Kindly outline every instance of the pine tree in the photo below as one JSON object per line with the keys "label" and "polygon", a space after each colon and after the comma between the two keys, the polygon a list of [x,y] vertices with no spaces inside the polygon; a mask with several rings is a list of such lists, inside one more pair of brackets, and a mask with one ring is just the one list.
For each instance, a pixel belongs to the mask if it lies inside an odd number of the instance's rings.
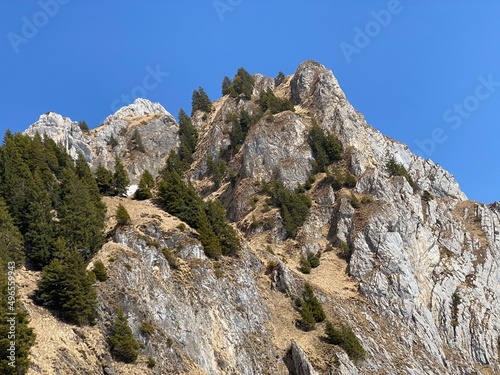
{"label": "pine tree", "polygon": [[52,260],[53,254],[53,246],[56,235],[56,223],[54,219],[52,203],[47,192],[44,188],[38,172],[35,172],[33,180],[34,181],[32,189],[29,194],[29,202],[25,218],[27,224],[24,235],[26,246],[26,253],[28,258],[36,268],[40,269],[48,264]]}
{"label": "pine tree", "polygon": [[87,122],[83,120],[78,123],[79,128],[83,131],[81,132],[89,132],[90,129],[89,128],[87,123],[85,123]]}
{"label": "pine tree", "polygon": [[113,174],[100,163],[99,163],[95,174],[95,178],[100,194],[107,195],[114,195],[114,189]]}
{"label": "pine tree", "polygon": [[232,88],[232,83],[230,79],[226,76],[225,76],[222,83],[222,94],[223,96],[231,94]]}
{"label": "pine tree", "polygon": [[12,219],[8,212],[7,207],[3,199],[0,197],[0,256],[6,260],[15,262],[20,267],[24,262],[23,239],[21,234],[14,224]]}
{"label": "pine tree", "polygon": [[29,200],[29,196],[33,187],[32,174],[27,163],[23,157],[19,142],[23,140],[17,135],[5,135],[4,142],[4,146],[0,148],[0,194],[4,199],[15,225],[20,229],[21,233],[26,232],[27,224],[25,217],[28,208]]}
{"label": "pine tree", "polygon": [[131,151],[138,151],[143,153],[145,152],[145,148],[142,140],[142,136],[138,130],[136,128],[130,139],[128,143],[128,146]]}
{"label": "pine tree", "polygon": [[155,181],[153,177],[149,171],[145,170],[142,175],[139,183],[138,188],[134,195],[134,198],[138,200],[143,200],[152,198],[152,194],[151,190],[155,185]]}
{"label": "pine tree", "polygon": [[131,220],[130,216],[128,212],[125,207],[121,204],[119,204],[116,210],[115,217],[119,226],[122,226],[130,224]]}
{"label": "pine tree", "polygon": [[320,303],[315,295],[311,285],[308,283],[304,283],[304,290],[303,294],[304,304],[309,306],[316,322],[320,322],[326,319],[326,315]]}
{"label": "pine tree", "polygon": [[235,255],[241,248],[241,244],[236,231],[232,226],[230,226],[226,218],[226,211],[219,200],[206,202],[205,207],[206,215],[209,219],[212,229],[219,241],[222,254],[225,255]]}
{"label": "pine tree", "polygon": [[36,299],[44,305],[58,310],[62,319],[74,324],[91,324],[95,323],[97,305],[96,300],[96,294],[92,286],[92,282],[86,271],[85,263],[79,253],[75,250],[70,250],[66,245],[66,241],[62,238],[57,240],[55,245],[56,251],[55,258],[43,269],[41,278],[38,284],[38,290],[36,294]]}
{"label": "pine tree", "polygon": [[280,70],[276,78],[275,79],[275,87],[278,87],[285,79],[285,74],[281,71]]}
{"label": "pine tree", "polygon": [[115,158],[115,171],[113,176],[114,194],[117,195],[122,195],[127,192],[127,188],[130,182],[126,171],[124,167],[120,158],[117,155]]}
{"label": "pine tree", "polygon": [[108,278],[107,272],[105,267],[102,261],[101,260],[97,260],[94,262],[94,266],[93,271],[95,275],[97,281],[98,281],[102,282],[107,280]]}
{"label": "pine tree", "polygon": [[140,347],[134,336],[125,316],[121,310],[119,310],[111,328],[109,339],[112,355],[118,360],[127,363],[131,363],[135,362],[139,353],[139,349]]}
{"label": "pine tree", "polygon": [[314,314],[311,308],[308,304],[303,304],[301,307],[300,311],[302,320],[301,318],[300,324],[305,331],[310,331],[315,329],[316,325],[316,318],[315,320]]}
{"label": "pine tree", "polygon": [[240,67],[237,72],[232,82],[231,96],[236,97],[240,95],[249,100],[250,100],[252,95],[254,84],[254,78],[242,67]]}
{"label": "pine tree", "polygon": [[222,253],[222,251],[219,240],[213,229],[209,220],[207,216],[204,211],[200,211],[198,216],[196,220],[196,228],[198,232],[198,238],[202,245],[203,245],[204,253],[209,257],[217,259]]}
{"label": "pine tree", "polygon": [[58,209],[59,225],[59,232],[72,246],[79,250],[87,261],[100,248],[104,241],[103,233],[105,218],[105,207],[100,200],[97,200],[94,184],[90,190],[88,185],[91,181],[80,180],[74,171],[67,168],[62,175],[62,180],[61,203]]}
{"label": "pine tree", "polygon": [[343,147],[339,140],[330,132],[325,132],[314,122],[309,134],[309,141],[315,160],[315,164],[314,168],[317,173],[325,171],[327,166],[332,163],[341,160],[343,156]]}
{"label": "pine tree", "polygon": [[192,110],[191,115],[195,115],[194,114],[197,110],[207,113],[211,112],[212,108],[212,104],[208,96],[202,87],[200,86],[198,90],[194,90],[193,92],[192,99]]}
{"label": "pine tree", "polygon": [[184,166],[184,170],[188,169],[193,161],[193,157],[192,156],[195,150],[198,138],[198,133],[196,129],[192,124],[191,118],[181,109],[180,109],[178,117],[179,117],[179,136],[180,142],[178,154],[180,159]]}

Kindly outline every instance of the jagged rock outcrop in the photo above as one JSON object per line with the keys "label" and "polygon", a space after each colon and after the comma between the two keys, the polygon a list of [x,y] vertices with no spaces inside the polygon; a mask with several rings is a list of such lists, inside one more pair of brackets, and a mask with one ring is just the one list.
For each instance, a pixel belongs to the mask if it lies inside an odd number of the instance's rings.
{"label": "jagged rock outcrop", "polygon": [[[214,102],[214,110],[209,114],[195,113],[192,119],[200,138],[187,177],[204,197],[220,197],[246,242],[240,255],[214,262],[206,258],[190,227],[183,231],[177,227],[180,222],[147,202],[113,199],[106,201],[111,211],[121,200],[133,215],[133,225],[110,234],[111,240],[96,256],[104,261],[111,278],[99,287],[101,332],[105,332],[115,308],[123,308],[136,337],[141,340],[143,355],[156,358],[158,373],[223,374],[464,374],[500,374],[499,342],[500,332],[500,268],[500,203],[485,205],[467,200],[453,176],[431,161],[412,154],[408,147],[375,131],[348,102],[332,72],[317,62],[307,61],[276,86],[274,79],[256,74],[253,100],[226,96]],[[113,152],[123,157],[133,180],[146,168],[155,173],[178,142],[176,120],[160,106],[140,99],[107,118],[101,127],[83,134],[76,123],[53,113],[45,114],[26,133],[42,132],[65,145],[73,156],[81,151],[93,166],[100,162],[112,167]],[[278,208],[268,206],[263,183],[279,178],[291,189],[308,181],[315,162],[307,134],[314,123],[336,135],[344,147],[344,158],[334,168],[354,174],[357,186],[334,187],[328,174],[317,174],[308,191],[313,201],[309,214],[294,240],[286,238]],[[350,325],[367,353],[364,361],[352,361],[341,347],[329,344],[323,335],[324,322],[313,332],[299,330],[299,316],[294,299],[301,296],[305,280],[312,285],[330,320]],[[220,187],[215,188],[206,164],[209,156],[219,161],[231,145],[228,116],[246,110],[251,116],[259,113],[258,94],[271,88],[278,97],[290,99],[296,110],[264,115],[249,129],[243,144],[231,151]],[[306,276],[297,271],[301,255],[322,253],[321,264]],[[413,188],[404,176],[391,176],[386,165],[392,158],[406,169],[414,184]],[[126,145],[136,128],[141,134],[146,152],[131,151]],[[167,247],[177,257],[178,269],[174,269],[161,251]],[[147,336],[139,330],[143,321],[154,325],[155,333]],[[118,141],[113,148],[109,143],[111,136]]]}
{"label": "jagged rock outcrop", "polygon": [[[108,243],[100,256],[107,265],[111,279],[99,288],[101,309],[105,318],[109,319],[118,306],[127,314],[130,325],[144,347],[146,353],[156,359],[158,367],[169,373],[182,373],[191,374],[196,369],[202,373],[213,375],[222,373],[253,374],[282,374],[283,365],[277,356],[265,327],[271,317],[256,284],[257,276],[262,265],[248,250],[243,251],[238,261],[223,261],[213,264],[203,253],[201,244],[195,239],[191,230],[183,231],[176,228],[180,221],[154,207],[143,210],[140,204],[125,203],[132,214],[136,226],[116,230],[113,242]],[[156,327],[152,335],[141,333],[140,326],[146,322]],[[178,264],[173,267],[162,253],[165,249],[169,249]],[[116,261],[108,261],[111,254]]]}
{"label": "jagged rock outcrop", "polygon": [[[52,112],[42,115],[39,120],[28,128],[24,133],[33,136],[37,133],[48,136],[58,143],[62,144],[71,156],[76,158],[80,151],[94,170],[100,163],[109,169],[113,170],[116,156],[121,158],[128,172],[132,184],[136,184],[144,170],[149,170],[154,176],[162,168],[171,149],[175,149],[178,144],[178,125],[174,117],[158,103],[153,103],[148,100],[138,98],[131,104],[120,109],[115,113],[107,117],[101,126],[88,132],[83,132],[77,122]],[[142,141],[142,150],[132,147],[130,143],[136,131],[140,134]]]}

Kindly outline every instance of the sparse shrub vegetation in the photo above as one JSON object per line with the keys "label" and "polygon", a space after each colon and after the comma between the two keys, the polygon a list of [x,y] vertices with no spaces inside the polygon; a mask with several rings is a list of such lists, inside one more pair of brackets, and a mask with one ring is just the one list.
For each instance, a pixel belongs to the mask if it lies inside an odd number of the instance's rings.
{"label": "sparse shrub vegetation", "polygon": [[422,195],[422,199],[427,202],[428,202],[434,199],[434,198],[430,192],[426,190],[425,190]]}
{"label": "sparse shrub vegetation", "polygon": [[325,332],[331,344],[340,346],[345,350],[351,360],[361,360],[365,358],[366,354],[364,349],[356,336],[352,330],[349,326],[343,323],[338,323],[336,328],[331,322],[327,321],[325,328]]}
{"label": "sparse shrub vegetation", "polygon": [[276,179],[271,189],[271,201],[274,206],[279,207],[284,227],[286,231],[287,238],[292,238],[296,236],[298,228],[303,224],[307,217],[312,203],[310,197],[304,193],[299,191],[291,191],[285,188],[282,182]]}
{"label": "sparse shrub vegetation", "polygon": [[387,162],[386,167],[392,176],[404,176],[407,181],[412,188],[414,192],[417,190],[416,184],[415,183],[404,166],[401,164],[396,162],[394,158],[392,158]]}
{"label": "sparse shrub vegetation", "polygon": [[94,266],[93,271],[95,275],[97,281],[98,281],[102,282],[107,280],[108,278],[107,272],[103,263],[101,260],[97,260],[94,262]]}
{"label": "sparse shrub vegetation", "polygon": [[373,203],[373,199],[369,196],[365,195],[363,195],[361,199],[361,204],[365,204],[364,205],[368,204]]}
{"label": "sparse shrub vegetation", "polygon": [[156,364],[156,362],[154,358],[150,357],[148,359],[148,368],[154,368]]}
{"label": "sparse shrub vegetation", "polygon": [[119,144],[117,140],[114,136],[113,133],[107,141],[107,145],[111,147],[112,149],[118,145]]}
{"label": "sparse shrub vegetation", "polygon": [[314,122],[309,134],[309,141],[315,160],[313,167],[316,173],[325,172],[327,166],[337,161],[342,160],[343,154],[343,147],[339,140],[330,132],[325,132]]}
{"label": "sparse shrub vegetation", "polygon": [[299,263],[299,271],[305,274],[310,274],[311,272],[311,265],[307,258],[303,256],[301,256]]}
{"label": "sparse shrub vegetation", "polygon": [[351,192],[350,203],[353,208],[357,209],[361,207],[361,204],[359,200],[354,193]]}
{"label": "sparse shrub vegetation", "polygon": [[162,252],[166,259],[169,265],[174,269],[179,269],[180,266],[177,258],[170,248],[164,248],[163,247]]}
{"label": "sparse shrub vegetation", "polygon": [[268,262],[265,273],[268,275],[272,273],[276,268],[278,265],[279,264],[275,261],[272,261],[272,260]]}
{"label": "sparse shrub vegetation", "polygon": [[355,187],[357,183],[357,178],[347,170],[334,166],[333,166],[328,170],[326,172],[328,181],[329,181],[333,189],[336,191],[342,188],[346,188],[350,189]]}
{"label": "sparse shrub vegetation", "polygon": [[320,264],[320,262],[321,252],[319,252],[315,254],[313,253],[308,253],[306,257],[302,256],[301,257],[299,264],[299,269],[302,273],[307,274],[311,273],[311,269],[313,268],[317,268]]}
{"label": "sparse shrub vegetation", "polygon": [[352,251],[351,249],[345,242],[341,241],[340,246],[340,253],[338,254],[340,258],[346,260],[348,264],[349,263],[352,255]]}
{"label": "sparse shrub vegetation", "polygon": [[457,292],[454,292],[452,296],[452,300],[451,319],[452,317],[451,323],[453,327],[457,327],[459,325],[458,320],[458,311],[459,313],[458,307],[461,302],[461,298],[458,294]]}
{"label": "sparse shrub vegetation", "polygon": [[273,91],[269,87],[266,91],[261,91],[259,100],[260,106],[264,113],[269,109],[271,114],[276,114],[288,110],[293,111],[295,110],[293,104],[288,99],[284,98],[280,98],[276,97]]}
{"label": "sparse shrub vegetation", "polygon": [[311,330],[315,328],[315,324],[323,321],[326,319],[326,315],[320,303],[315,295],[311,285],[308,283],[304,283],[303,299],[297,299],[295,303],[299,309],[302,319],[300,323],[304,330]]}
{"label": "sparse shrub vegetation", "polygon": [[140,332],[143,334],[145,334],[152,335],[154,332],[155,331],[153,326],[149,323],[147,322],[143,322],[140,328]]}
{"label": "sparse shrub vegetation", "polygon": [[319,267],[320,263],[321,253],[319,250],[316,254],[310,253],[309,253],[307,258],[311,266],[311,268],[315,268]]}
{"label": "sparse shrub vegetation", "polygon": [[142,140],[142,137],[138,129],[135,129],[134,132],[128,142],[128,146],[129,150],[133,151],[137,151],[143,153],[146,151]]}
{"label": "sparse shrub vegetation", "polygon": [[208,172],[212,177],[215,189],[219,189],[222,178],[227,168],[226,163],[220,157],[217,162],[210,156],[208,156],[207,161],[207,170]]}

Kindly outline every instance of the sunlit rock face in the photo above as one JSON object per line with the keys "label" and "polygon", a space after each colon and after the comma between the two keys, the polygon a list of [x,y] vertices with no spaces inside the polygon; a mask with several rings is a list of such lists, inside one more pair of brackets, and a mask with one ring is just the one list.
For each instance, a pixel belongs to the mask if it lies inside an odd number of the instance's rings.
{"label": "sunlit rock face", "polygon": [[[306,61],[280,83],[257,74],[252,100],[226,96],[214,102],[212,113],[194,113],[192,120],[200,135],[187,178],[205,199],[221,198],[244,243],[241,255],[215,262],[206,257],[193,229],[179,230],[180,221],[161,211],[152,203],[113,198],[107,203],[111,213],[120,199],[134,214],[131,227],[111,232],[110,241],[99,253],[109,271],[110,280],[99,286],[100,328],[103,333],[117,305],[125,311],[133,331],[143,346],[143,355],[156,358],[158,364],[150,373],[187,374],[450,374],[500,374],[499,357],[500,317],[500,204],[488,205],[469,201],[451,174],[432,162],[414,155],[407,146],[385,136],[370,126],[350,104],[331,71],[315,61]],[[100,163],[113,169],[115,154],[122,158],[134,183],[146,168],[155,175],[164,164],[170,150],[178,148],[178,123],[161,105],[140,99],[109,116],[100,127],[83,134],[77,123],[54,113],[45,114],[25,132],[30,135],[41,132],[63,145],[75,158],[80,151],[94,168]],[[345,157],[341,164],[358,179],[355,188],[333,189],[325,175],[317,175],[309,192],[313,204],[308,217],[294,240],[286,240],[279,209],[266,207],[262,183],[280,179],[289,190],[304,184],[315,169],[308,133],[314,123],[337,136],[343,146]],[[324,322],[313,332],[302,332],[298,327],[299,316],[294,300],[301,295],[305,280],[311,283],[330,320],[348,323],[367,352],[365,361],[351,361],[343,349],[325,342]],[[259,112],[259,92],[269,89],[294,103],[295,110],[263,115],[249,130],[242,145],[231,154],[219,188],[214,188],[207,167],[208,156],[217,161],[231,145],[228,116],[244,110],[253,115]],[[309,275],[300,274],[297,267],[300,256],[323,251],[321,265]],[[392,159],[404,167],[414,184],[413,188],[404,176],[391,176],[386,164]],[[162,252],[167,247],[180,260],[179,270],[171,266]],[[131,149],[130,142],[136,130],[140,133],[144,150]],[[143,335],[139,329],[145,320],[157,329],[154,335]],[[347,247],[351,254],[348,263],[334,255]],[[353,194],[362,202],[353,204]]]}

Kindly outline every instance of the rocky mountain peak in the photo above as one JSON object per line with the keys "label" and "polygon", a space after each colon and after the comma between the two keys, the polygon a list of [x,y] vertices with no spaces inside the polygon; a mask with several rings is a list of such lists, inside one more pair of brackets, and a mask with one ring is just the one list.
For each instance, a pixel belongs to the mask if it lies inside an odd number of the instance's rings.
{"label": "rocky mountain peak", "polygon": [[173,116],[159,103],[155,102],[151,102],[150,100],[142,98],[136,98],[134,102],[117,110],[115,113],[109,116],[104,120],[103,125],[108,125],[116,121],[131,117],[135,117],[151,115],[155,114],[160,115]]}
{"label": "rocky mountain peak", "polygon": [[[191,120],[199,135],[186,178],[204,199],[220,199],[243,240],[241,254],[212,261],[206,257],[194,230],[150,202],[115,197],[105,199],[110,213],[123,203],[132,216],[132,224],[110,232],[110,241],[97,253],[111,274],[109,281],[100,285],[101,327],[109,321],[116,303],[126,312],[135,335],[140,338],[146,353],[158,359],[158,372],[186,374],[376,374],[500,374],[499,338],[500,334],[500,269],[499,204],[485,205],[467,200],[453,176],[436,164],[413,154],[408,146],[387,137],[365,122],[364,117],[351,106],[331,70],[312,60],[302,62],[293,75],[277,80],[255,73],[252,95],[232,92],[213,102],[210,112],[196,111]],[[163,166],[170,150],[179,148],[179,125],[161,104],[139,99],[108,117],[101,126],[85,134],[76,123],[57,114],[45,114],[25,132],[33,136],[37,130],[64,144],[71,154],[82,151],[93,168],[100,162],[112,169],[115,155],[122,157],[133,183],[146,168],[154,174]],[[366,351],[366,358],[358,362],[339,346],[326,343],[323,322],[316,331],[300,330],[300,308],[296,303],[306,282],[313,287],[330,320],[350,326]],[[300,190],[310,202],[306,217],[292,238],[287,237],[286,216],[292,215],[274,203],[269,189],[277,179],[293,194]],[[311,129],[317,128],[342,144],[342,156],[318,172],[318,157],[311,144]],[[302,263],[312,255],[318,266],[302,274]],[[144,147],[139,150],[129,145],[136,131],[140,134]],[[262,93],[268,94],[271,89],[274,108],[263,107]],[[141,333],[142,321],[155,326],[154,335]]]}

